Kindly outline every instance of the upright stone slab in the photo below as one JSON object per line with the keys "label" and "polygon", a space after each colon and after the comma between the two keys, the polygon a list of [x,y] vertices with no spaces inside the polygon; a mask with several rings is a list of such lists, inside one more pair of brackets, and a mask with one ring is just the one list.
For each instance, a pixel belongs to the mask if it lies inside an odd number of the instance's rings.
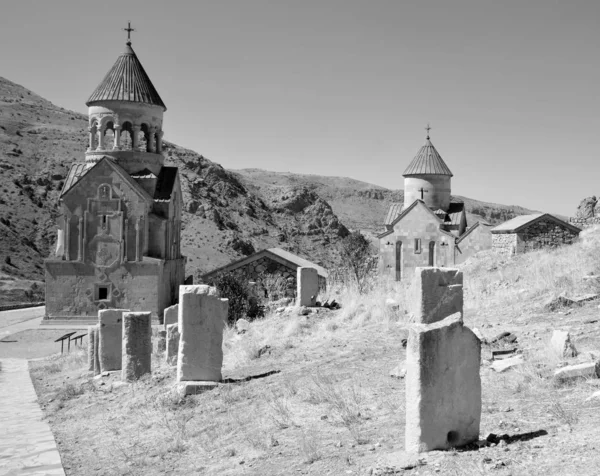
{"label": "upright stone slab", "polygon": [[462,273],[453,269],[417,268],[417,291],[415,308],[420,310],[416,315],[417,320],[409,329],[406,359],[406,412],[405,443],[407,452],[421,452],[462,446],[478,439],[481,419],[480,341],[472,331],[463,325],[462,314],[462,281]]}
{"label": "upright stone slab", "polygon": [[122,341],[123,327],[122,320],[124,312],[129,312],[129,309],[108,309],[106,310],[100,310],[98,314],[99,320],[99,355],[100,367],[102,372],[107,371],[122,370]]}
{"label": "upright stone slab", "polygon": [[222,349],[223,330],[228,311],[228,300],[219,298],[216,288],[205,285],[180,285],[178,326],[180,337],[177,367],[177,381],[220,381],[222,377],[221,370],[223,358]]}
{"label": "upright stone slab", "polygon": [[554,330],[551,338],[550,345],[553,351],[557,356],[561,358],[566,358],[575,357],[579,354],[575,346],[571,340],[571,336],[568,331],[560,330]]}
{"label": "upright stone slab", "polygon": [[151,312],[124,312],[123,317],[122,361],[122,381],[133,381],[138,379],[145,374],[151,372],[152,337],[151,318]]}
{"label": "upright stone slab", "polygon": [[87,330],[88,338],[88,370],[92,372],[94,371],[94,367],[96,358],[96,351],[95,342],[96,330],[97,330],[96,326],[89,326]]}
{"label": "upright stone slab", "polygon": [[94,340],[94,375],[99,375],[101,372],[100,361],[99,338],[100,334],[99,325],[95,325]]}
{"label": "upright stone slab", "polygon": [[180,334],[178,330],[178,325],[176,322],[175,324],[171,324],[167,327],[166,348],[166,355],[165,353],[166,362],[170,365],[174,365],[177,363],[178,353],[179,346]]}
{"label": "upright stone slab", "polygon": [[163,318],[164,322],[164,330],[166,331],[168,326],[172,324],[176,324],[178,321],[178,304],[169,307],[164,310]]}
{"label": "upright stone slab", "polygon": [[305,267],[297,267],[297,306],[306,306],[310,307],[315,306],[319,290],[319,284],[318,273],[315,268]]}
{"label": "upright stone slab", "polygon": [[463,274],[458,269],[430,267],[417,267],[415,278],[411,284],[410,295],[412,299],[411,310],[416,322],[424,324],[433,323],[463,310]]}

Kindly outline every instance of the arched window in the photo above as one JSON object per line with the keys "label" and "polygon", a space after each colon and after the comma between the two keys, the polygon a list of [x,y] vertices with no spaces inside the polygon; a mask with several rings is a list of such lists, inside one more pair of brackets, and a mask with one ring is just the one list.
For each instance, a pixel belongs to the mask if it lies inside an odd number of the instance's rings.
{"label": "arched window", "polygon": [[112,121],[107,123],[106,128],[104,134],[105,135],[104,140],[104,148],[105,150],[109,150],[113,149],[114,145],[114,124]]}
{"label": "arched window", "polygon": [[98,188],[98,198],[106,200],[111,199],[111,189],[110,185],[106,184],[101,184]]}
{"label": "arched window", "polygon": [[126,150],[132,150],[133,142],[133,133],[132,124],[127,121],[122,124],[121,129],[121,137],[120,139],[121,149]]}
{"label": "arched window", "polygon": [[138,150],[141,151],[146,152],[148,151],[149,143],[149,130],[148,125],[144,123],[143,125],[142,123],[140,130],[138,134]]}

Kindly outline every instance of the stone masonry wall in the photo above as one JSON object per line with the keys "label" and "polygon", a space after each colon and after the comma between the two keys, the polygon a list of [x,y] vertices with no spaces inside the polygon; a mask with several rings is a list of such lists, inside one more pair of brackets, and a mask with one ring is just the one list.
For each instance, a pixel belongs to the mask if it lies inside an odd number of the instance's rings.
{"label": "stone masonry wall", "polygon": [[492,234],[492,249],[499,253],[510,255],[516,253],[517,247],[517,233],[509,233],[507,234]]}
{"label": "stone masonry wall", "polygon": [[589,228],[600,224],[600,216],[594,216],[596,217],[584,218],[578,218],[574,217],[569,219],[570,224],[582,229]]}
{"label": "stone masonry wall", "polygon": [[551,221],[542,220],[527,227],[523,232],[519,233],[519,237],[523,244],[518,247],[517,252],[525,252],[541,248],[552,248],[568,244],[572,244],[578,236],[578,233],[573,231],[562,225]]}

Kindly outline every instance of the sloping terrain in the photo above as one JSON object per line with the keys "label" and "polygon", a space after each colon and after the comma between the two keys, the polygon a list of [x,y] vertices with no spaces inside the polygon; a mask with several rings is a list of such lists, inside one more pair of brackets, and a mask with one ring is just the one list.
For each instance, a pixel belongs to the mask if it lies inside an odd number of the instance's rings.
{"label": "sloping terrain", "polygon": [[[404,202],[404,190],[393,190],[346,177],[323,176],[308,174],[298,174],[283,172],[274,172],[251,168],[234,171],[240,174],[249,188],[254,188],[264,195],[274,193],[282,187],[304,187],[315,192],[330,204],[334,212],[344,224],[350,228],[376,233],[382,230],[382,223],[389,206],[392,202]],[[520,215],[533,213],[535,212],[519,206],[488,203],[460,196],[454,196],[466,203],[468,223],[473,224],[477,221],[482,219],[492,224],[498,224]]]}

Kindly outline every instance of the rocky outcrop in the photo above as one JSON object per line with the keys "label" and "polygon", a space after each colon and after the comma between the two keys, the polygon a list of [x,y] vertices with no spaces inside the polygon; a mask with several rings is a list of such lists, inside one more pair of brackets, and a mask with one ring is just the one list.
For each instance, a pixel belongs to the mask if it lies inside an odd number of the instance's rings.
{"label": "rocky outcrop", "polygon": [[593,197],[587,197],[582,200],[577,208],[575,217],[581,219],[585,219],[592,218],[596,215],[595,210],[598,201],[596,197],[592,196]]}

